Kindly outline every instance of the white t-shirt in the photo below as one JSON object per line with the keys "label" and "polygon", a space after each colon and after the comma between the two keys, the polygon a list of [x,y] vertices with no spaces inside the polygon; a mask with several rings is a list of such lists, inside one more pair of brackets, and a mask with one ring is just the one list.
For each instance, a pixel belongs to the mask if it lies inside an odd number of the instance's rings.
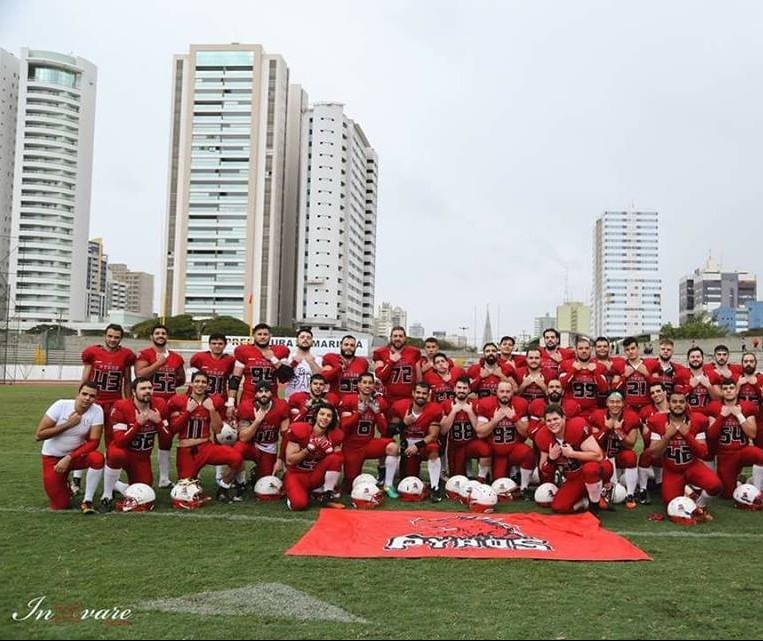
{"label": "white t-shirt", "polygon": [[[42,454],[47,456],[62,457],[71,453],[88,440],[90,430],[93,425],[103,425],[104,421],[103,409],[98,405],[94,403],[82,416],[79,424],[54,437],[44,440],[42,447]],[[62,399],[55,402],[46,412],[46,416],[55,421],[57,426],[66,422],[75,408],[75,400]]]}
{"label": "white t-shirt", "polygon": [[[294,374],[287,382],[285,386],[285,396],[287,400],[295,392],[309,392],[310,380],[313,374],[309,364],[303,359],[294,369]],[[318,366],[322,366],[322,360],[320,356],[313,356],[314,359]]]}

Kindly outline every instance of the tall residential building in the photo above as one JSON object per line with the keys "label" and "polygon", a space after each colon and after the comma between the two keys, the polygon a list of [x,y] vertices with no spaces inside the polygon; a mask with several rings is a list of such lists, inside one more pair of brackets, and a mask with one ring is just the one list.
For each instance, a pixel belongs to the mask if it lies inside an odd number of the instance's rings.
{"label": "tall residential building", "polygon": [[[679,323],[682,325],[695,318],[703,312],[710,316],[719,308],[724,307],[723,318],[731,332],[743,331],[747,329],[747,312],[746,303],[755,301],[757,297],[757,285],[755,276],[747,272],[724,272],[711,256],[703,267],[695,269],[694,273],[681,278],[679,284]],[[739,322],[728,320],[733,316],[739,316]]]}
{"label": "tall residential building", "polygon": [[[153,274],[129,270],[125,264],[113,263],[108,265],[110,286],[109,299],[113,309],[127,312],[149,318],[153,316],[154,279]],[[117,307],[116,305],[122,305],[122,300],[124,306]]]}
{"label": "tall residential building", "polygon": [[593,285],[592,306],[593,334],[614,338],[656,332],[662,327],[661,296],[662,287],[659,269],[659,214],[653,211],[606,211],[595,223],[593,245]]}
{"label": "tall residential building", "polygon": [[420,322],[416,322],[411,324],[409,328],[409,334],[412,338],[416,338],[425,339],[425,328]]}
{"label": "tall residential building", "polygon": [[[235,44],[227,45],[192,45],[187,54],[176,55],[173,62],[168,195],[162,306],[161,314],[232,315],[248,322],[291,323],[295,313],[281,305],[281,292],[292,273],[282,273],[283,232],[294,233],[297,212],[293,195],[298,190],[299,170],[285,165],[299,157],[295,150],[301,107],[307,100],[298,87],[289,87],[289,69],[281,56],[267,54],[260,45]],[[287,108],[290,94],[300,104],[300,108]],[[295,265],[294,255],[286,252],[286,260]],[[291,195],[288,211],[284,202],[286,193]]]}
{"label": "tall residential building", "polygon": [[570,301],[556,307],[556,329],[561,332],[568,332],[572,334],[577,334],[589,336],[591,333],[591,308],[581,302],[576,302]]}
{"label": "tall residential building", "polygon": [[[401,326],[407,329],[407,311],[398,306],[392,307],[389,302],[384,302],[378,306],[373,325],[373,335],[388,338],[393,327],[397,326]],[[436,332],[432,335],[437,337]],[[442,332],[443,336],[444,339],[444,332]]]}
{"label": "tall residential building", "polygon": [[87,289],[87,317],[101,319],[107,316],[109,297],[108,286],[108,256],[104,253],[103,242],[101,238],[96,238],[89,241],[86,285]]}
{"label": "tall residential building", "polygon": [[360,126],[344,114],[344,105],[337,103],[317,103],[303,117],[302,141],[302,200],[300,206],[299,268],[297,272],[297,319],[299,323],[328,329],[337,327],[351,331],[370,332],[373,324],[376,242],[377,156]]}
{"label": "tall residential building", "polygon": [[544,316],[535,317],[534,324],[534,336],[541,336],[546,329],[550,329],[555,327],[556,321],[556,317],[547,312]]}
{"label": "tall residential building", "polygon": [[[87,316],[87,298],[86,293],[95,103],[97,75],[95,66],[85,59],[48,51],[34,50],[23,48],[18,65],[18,78],[14,79],[9,53],[2,53],[2,82],[7,91],[0,94],[12,101],[12,89],[6,86],[7,81],[18,82],[10,232],[10,243],[6,251],[10,288],[11,314],[27,325],[84,320]],[[5,174],[0,185],[7,185],[7,149],[3,145],[0,168]],[[4,116],[0,121],[3,141],[7,140],[9,128]],[[0,191],[0,208],[7,206],[7,194]]]}
{"label": "tall residential building", "polygon": [[8,280],[9,252],[17,245],[17,241],[11,242],[11,228],[13,193],[13,178],[15,158],[17,115],[19,80],[19,60],[8,52],[0,48],[0,320],[7,317],[9,299]]}

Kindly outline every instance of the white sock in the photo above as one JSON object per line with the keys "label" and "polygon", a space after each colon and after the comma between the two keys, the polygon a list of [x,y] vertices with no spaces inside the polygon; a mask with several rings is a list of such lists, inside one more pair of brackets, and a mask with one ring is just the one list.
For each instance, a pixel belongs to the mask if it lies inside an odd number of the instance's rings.
{"label": "white sock", "polygon": [[394,487],[394,479],[399,463],[399,456],[386,455],[385,464],[385,486],[390,486]]}
{"label": "white sock", "polygon": [[439,485],[441,468],[441,462],[439,458],[427,461],[428,472],[429,472],[430,485],[432,489],[438,489]]}
{"label": "white sock", "polygon": [[656,485],[658,485],[662,483],[663,477],[663,471],[662,467],[655,467],[654,470],[654,480]]}
{"label": "white sock", "polygon": [[585,484],[588,495],[589,501],[597,504],[601,496],[603,484],[600,480],[599,482],[595,483],[587,483]]}
{"label": "white sock", "polygon": [[750,481],[758,490],[763,490],[763,465],[752,465],[752,476]]}
{"label": "white sock", "polygon": [[218,484],[219,484],[219,482],[223,477],[224,472],[226,468],[226,466],[222,465],[216,465],[215,468],[215,479]]}
{"label": "white sock", "polygon": [[100,469],[88,468],[86,476],[86,486],[84,494],[84,501],[88,501],[92,502],[96,490],[100,482],[103,472],[103,468]]}
{"label": "white sock", "polygon": [[170,479],[169,475],[170,461],[170,450],[159,450],[158,458],[159,462],[159,466],[160,474],[159,484],[162,485],[166,484]]}
{"label": "white sock", "polygon": [[245,483],[246,477],[246,473],[245,469],[242,468],[236,475],[236,483],[241,484]]}
{"label": "white sock", "polygon": [[323,490],[325,492],[334,491],[340,476],[340,472],[336,471],[326,471],[325,476]]}
{"label": "white sock", "polygon": [[639,474],[636,468],[626,468],[624,472],[625,476],[626,490],[628,495],[634,495],[635,493]]}
{"label": "white sock", "polygon": [[617,483],[617,470],[616,463],[614,458],[610,458],[608,459],[611,463],[613,468],[613,472],[611,477],[606,481],[609,483]]}
{"label": "white sock", "polygon": [[116,482],[118,481],[121,473],[121,468],[115,469],[106,465],[104,468],[104,484],[102,498],[112,499]]}
{"label": "white sock", "polygon": [[707,492],[703,490],[699,497],[697,498],[696,502],[697,506],[703,508],[707,507],[711,497]]}
{"label": "white sock", "polygon": [[117,481],[114,486],[114,489],[121,494],[124,495],[125,490],[129,487],[128,483],[121,481]]}
{"label": "white sock", "polygon": [[638,467],[638,473],[637,471],[638,480],[638,484],[641,490],[646,490],[648,482],[650,476],[650,472],[651,468],[647,467]]}
{"label": "white sock", "polygon": [[85,470],[83,469],[78,469],[73,471],[73,478],[80,479],[80,480],[83,478]]}
{"label": "white sock", "polygon": [[524,469],[525,468],[520,468],[520,489],[525,490],[529,485],[533,471]]}
{"label": "white sock", "polygon": [[488,465],[484,465],[484,466],[480,464],[478,467],[478,477],[481,479],[486,479],[488,474],[490,470],[490,466]]}

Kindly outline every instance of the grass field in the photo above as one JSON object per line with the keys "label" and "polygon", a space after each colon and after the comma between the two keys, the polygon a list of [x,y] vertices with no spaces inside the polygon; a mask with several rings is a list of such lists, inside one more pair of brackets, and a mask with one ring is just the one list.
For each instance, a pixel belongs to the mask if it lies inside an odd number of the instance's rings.
{"label": "grass field", "polygon": [[[51,513],[42,488],[38,445],[32,436],[40,416],[54,399],[74,394],[74,387],[0,387],[0,450],[3,462],[0,525],[0,634],[2,638],[64,639],[69,638],[312,638],[477,638],[494,639],[542,638],[759,639],[763,633],[763,513],[739,512],[726,503],[713,504],[714,523],[689,528],[647,521],[649,507],[603,515],[604,525],[625,535],[653,557],[654,562],[618,563],[464,560],[346,560],[284,556],[284,551],[309,529],[318,508],[292,515],[283,504],[211,504],[190,514],[170,510],[167,490],[159,491],[157,511],[146,514],[114,514],[85,517],[78,512]],[[77,620],[83,609],[131,609],[126,621]],[[29,613],[28,602],[44,597],[40,607],[54,611],[53,619],[13,621]],[[190,612],[180,612],[168,599],[210,591],[192,603]],[[512,504],[499,510],[530,510],[528,505]],[[446,502],[436,509],[457,509]]]}

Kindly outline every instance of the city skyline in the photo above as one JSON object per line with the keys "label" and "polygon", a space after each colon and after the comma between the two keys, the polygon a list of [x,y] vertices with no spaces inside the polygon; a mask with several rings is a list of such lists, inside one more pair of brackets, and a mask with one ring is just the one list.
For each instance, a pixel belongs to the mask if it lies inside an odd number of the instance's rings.
{"label": "city skyline", "polygon": [[[450,331],[473,324],[473,307],[503,309],[499,332],[517,334],[532,327],[532,319],[565,299],[590,300],[590,225],[605,211],[635,208],[661,211],[663,231],[663,321],[678,322],[678,291],[672,284],[711,252],[734,268],[761,273],[763,256],[738,257],[738,240],[757,228],[763,187],[759,182],[758,151],[763,144],[763,96],[754,76],[763,59],[763,47],[757,35],[763,9],[753,2],[735,2],[718,9],[686,3],[605,6],[594,2],[554,3],[554,11],[532,5],[480,3],[468,10],[453,3],[394,3],[364,7],[338,2],[320,8],[290,1],[275,7],[229,3],[217,17],[191,1],[182,9],[151,5],[152,21],[143,20],[149,5],[136,2],[117,22],[98,4],[75,2],[65,4],[6,2],[0,10],[0,46],[16,55],[25,46],[72,53],[89,59],[100,69],[90,236],[102,236],[110,259],[159,275],[162,255],[161,222],[166,200],[171,58],[194,42],[254,42],[282,55],[313,100],[345,102],[351,117],[360,121],[380,156],[376,300],[392,300],[425,326]],[[411,274],[424,275],[429,256],[426,245],[465,259],[451,262],[425,285]],[[480,256],[503,256],[486,280]],[[123,55],[138,28],[144,44]],[[733,220],[720,234],[709,222]],[[131,220],[128,226],[113,225],[113,216]],[[239,11],[234,25],[225,16]]]}

